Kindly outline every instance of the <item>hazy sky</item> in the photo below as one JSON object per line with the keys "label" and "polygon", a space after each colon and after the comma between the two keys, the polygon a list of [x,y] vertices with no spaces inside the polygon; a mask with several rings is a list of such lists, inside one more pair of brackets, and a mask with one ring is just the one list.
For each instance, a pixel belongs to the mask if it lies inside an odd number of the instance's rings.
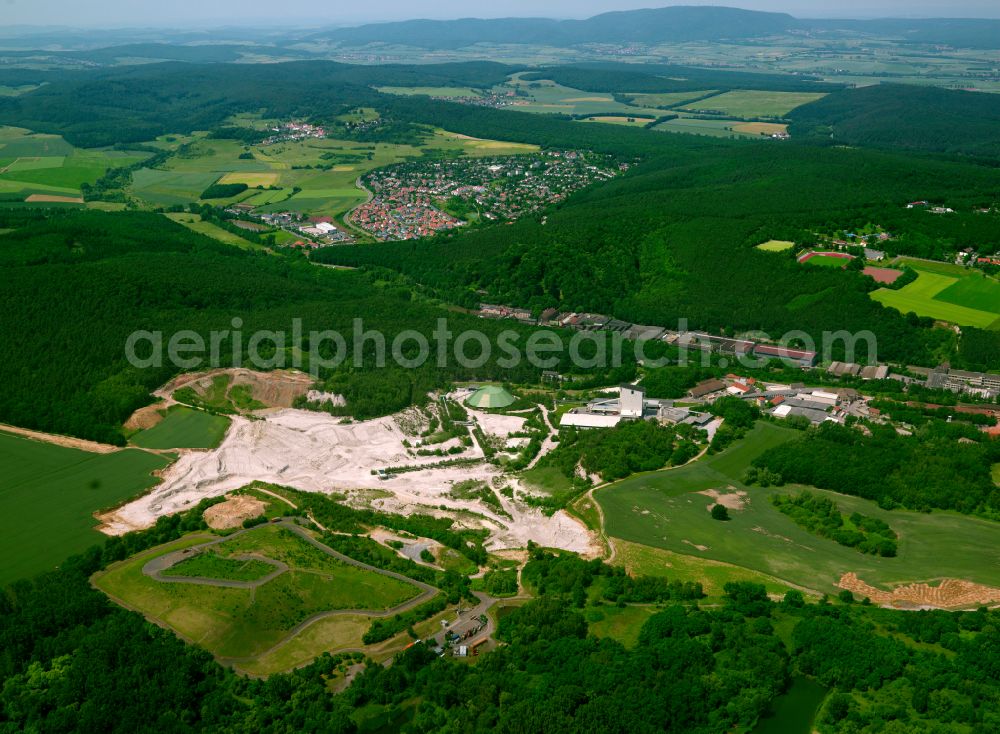
{"label": "hazy sky", "polygon": [[184,27],[203,25],[248,25],[266,21],[279,22],[284,25],[309,24],[353,24],[371,21],[432,18],[526,16],[538,17],[581,18],[607,11],[680,4],[689,5],[727,5],[752,9],[788,12],[799,17],[859,18],[878,17],[1000,17],[1000,0],[729,0],[687,0],[675,2],[644,0],[495,0],[487,4],[471,3],[466,0],[281,0],[74,0],[0,0],[0,22],[5,25],[66,25],[106,27],[157,25]]}

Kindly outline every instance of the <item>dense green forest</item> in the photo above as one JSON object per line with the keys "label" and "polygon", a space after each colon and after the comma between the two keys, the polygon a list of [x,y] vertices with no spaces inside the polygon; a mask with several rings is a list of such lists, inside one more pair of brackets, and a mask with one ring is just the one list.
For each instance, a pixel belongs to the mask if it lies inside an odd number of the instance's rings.
{"label": "dense green forest", "polygon": [[195,130],[213,130],[234,113],[263,111],[274,117],[303,117],[339,113],[346,104],[365,104],[382,97],[369,86],[448,85],[487,87],[502,82],[516,68],[486,61],[426,66],[391,65],[369,66],[313,61],[278,64],[189,64],[178,62],[107,68],[87,72],[61,73],[40,89],[18,97],[0,99],[0,123],[63,135],[70,142],[83,148],[147,141],[168,133],[189,133]]}
{"label": "dense green forest", "polygon": [[969,423],[933,420],[918,428],[912,436],[900,435],[892,425],[869,425],[870,436],[855,428],[826,422],[810,430],[800,439],[768,450],[753,462],[754,466],[774,472],[788,482],[814,486],[877,501],[884,508],[902,507],[914,510],[948,509],[1000,518],[1000,490],[991,478],[991,466],[1000,461],[1000,444]]}
{"label": "dense green forest", "polygon": [[832,143],[996,158],[1000,157],[1000,144],[995,133],[1000,122],[1000,99],[996,95],[919,85],[883,84],[842,91],[793,110],[788,116],[793,122],[790,128],[791,135],[817,140],[825,139]]}
{"label": "dense green forest", "polygon": [[[87,583],[91,573],[128,555],[203,527],[200,507],[186,515],[161,518],[153,529],[129,535],[66,561],[58,570],[7,587],[0,596],[0,729],[6,731],[209,732],[358,732],[380,727],[416,734],[450,732],[623,732],[663,732],[700,734],[751,726],[796,675],[809,674],[829,690],[816,725],[825,733],[993,732],[1000,724],[999,618],[996,612],[897,612],[856,604],[806,604],[794,590],[776,604],[760,585],[727,583],[722,603],[699,609],[700,588],[661,580],[631,579],[599,563],[533,550],[523,575],[538,597],[502,618],[496,636],[507,644],[467,665],[440,658],[420,643],[399,655],[392,666],[370,665],[343,694],[332,694],[325,683],[340,661],[325,655],[305,668],[259,680],[240,677],[217,665],[208,654],[112,603]],[[659,599],[661,606],[645,621],[633,647],[588,634],[589,623],[603,618],[609,599],[621,603]]]}
{"label": "dense green forest", "polygon": [[[972,215],[933,225],[917,220],[904,204],[913,198],[934,197],[968,209],[996,187],[993,170],[972,165],[849,149],[702,143],[684,147],[667,144],[623,178],[582,192],[548,216],[546,223],[524,220],[511,226],[458,233],[423,242],[387,243],[378,247],[328,250],[315,255],[318,261],[397,269],[451,301],[471,307],[485,299],[542,309],[550,306],[610,314],[629,321],[675,327],[685,318],[689,327],[719,332],[763,330],[776,337],[796,328],[808,332],[819,345],[822,332],[871,330],[877,337],[879,358],[918,364],[935,364],[946,356],[950,334],[929,329],[931,321],[904,315],[873,302],[868,293],[877,286],[859,273],[801,267],[793,258],[759,252],[752,247],[788,227],[826,231],[884,219],[905,231],[941,233],[958,243],[999,245],[1000,231],[983,220],[972,224]],[[471,134],[503,134],[484,125],[469,124]],[[637,136],[656,136],[651,132],[630,130]],[[622,137],[626,147],[639,138]]]}
{"label": "dense green forest", "polygon": [[[492,378],[520,382],[537,380],[540,370],[524,360],[514,367],[500,368],[498,351],[481,367],[462,368],[453,358],[442,369],[365,371],[378,364],[378,340],[358,340],[361,369],[354,369],[354,319],[360,317],[362,330],[383,332],[387,365],[392,365],[391,344],[398,334],[412,328],[429,336],[444,316],[454,334],[474,327],[496,342],[499,331],[519,327],[504,322],[484,321],[413,300],[410,289],[391,284],[376,285],[363,273],[322,269],[303,260],[248,251],[221,244],[152,213],[73,212],[50,218],[43,209],[0,211],[0,225],[18,228],[0,237],[0,328],[6,344],[17,345],[0,364],[0,422],[121,444],[121,424],[132,411],[150,401],[149,393],[180,370],[175,366],[135,368],[126,361],[125,346],[129,335],[136,331],[162,332],[164,344],[179,330],[193,330],[206,340],[213,329],[230,332],[218,351],[224,367],[247,359],[250,335],[259,330],[279,330],[286,334],[285,349],[277,350],[266,340],[257,352],[266,359],[276,358],[273,366],[292,366],[292,319],[302,319],[302,349],[331,360],[335,348],[332,340],[307,344],[310,331],[336,330],[345,338],[345,365],[318,371],[349,396],[349,406],[368,416],[390,413],[414,402],[430,389],[447,385],[451,380]],[[561,355],[561,369],[570,369],[568,353]],[[410,358],[414,344],[408,341],[402,355]],[[475,341],[466,352],[472,359],[478,355]],[[240,348],[233,349],[237,331],[241,336]],[[241,329],[233,328],[234,319],[241,319]],[[309,368],[307,354],[301,368]]]}
{"label": "dense green forest", "polygon": [[895,557],[897,552],[896,534],[884,521],[855,512],[845,518],[832,500],[818,496],[807,491],[794,496],[772,495],[771,501],[778,510],[792,518],[799,525],[822,537],[827,537],[842,545],[855,548],[864,553],[876,554],[885,557]]}

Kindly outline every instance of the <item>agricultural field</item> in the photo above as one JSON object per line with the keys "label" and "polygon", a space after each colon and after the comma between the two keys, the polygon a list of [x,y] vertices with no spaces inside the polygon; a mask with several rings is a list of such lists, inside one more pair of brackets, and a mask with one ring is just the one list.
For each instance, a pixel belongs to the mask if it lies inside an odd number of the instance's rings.
{"label": "agricultural field", "polygon": [[972,326],[982,328],[1000,328],[1000,282],[980,272],[945,263],[933,263],[912,259],[902,259],[896,264],[906,264],[918,272],[916,280],[897,290],[883,288],[872,292],[871,297],[886,306],[894,308],[904,313],[913,312],[920,316],[924,316],[964,326]]}
{"label": "agricultural field", "polygon": [[182,406],[172,406],[160,422],[151,428],[144,430],[132,437],[131,442],[142,448],[161,449],[183,448],[194,449],[208,449],[217,447],[222,440],[230,424],[229,418]]}
{"label": "agricultural field", "polygon": [[[251,188],[231,198],[211,201],[222,206],[237,202],[253,205],[262,212],[293,211],[305,214],[338,217],[366,201],[366,193],[357,186],[357,179],[373,169],[423,157],[425,152],[470,157],[527,153],[537,151],[538,146],[477,139],[431,128],[420,146],[315,138],[248,147],[236,140],[190,139],[188,152],[167,161],[162,170],[143,169],[135,173],[131,191],[137,198],[158,206],[197,202],[205,188],[214,183],[243,183]],[[229,243],[246,246],[238,237],[196,220],[179,220],[184,225]],[[250,127],[262,122],[251,116],[231,120]],[[248,151],[252,153],[253,160],[238,157]],[[356,115],[367,116],[367,111],[362,110]]]}
{"label": "agricultural field", "polygon": [[794,243],[790,241],[775,240],[771,240],[756,246],[756,249],[767,252],[782,252],[790,250],[794,247]]}
{"label": "agricultural field", "polygon": [[103,536],[95,530],[94,513],[117,505],[139,494],[158,482],[153,473],[169,464],[168,458],[135,449],[124,450],[111,453],[94,453],[32,440],[8,433],[0,432],[0,527],[0,552],[5,557],[0,569],[0,585],[53,568],[67,557],[103,541]]}
{"label": "agricultural field", "polygon": [[[417,586],[337,560],[285,527],[267,524],[195,551],[216,554],[222,559],[244,559],[248,554],[289,566],[287,570],[261,584],[251,581],[217,585],[160,580],[142,571],[149,561],[215,540],[215,536],[200,533],[158,547],[114,565],[94,578],[95,585],[115,600],[174,630],[182,637],[201,646],[220,658],[252,659],[276,649],[286,641],[299,639],[292,634],[314,616],[325,614],[329,625],[341,621],[338,614],[326,614],[343,610],[353,638],[365,611],[390,610],[418,596]],[[325,634],[317,638],[324,646],[309,650],[311,658],[323,651],[329,643]],[[204,567],[219,567],[215,560]]]}
{"label": "agricultural field", "polygon": [[726,119],[701,119],[683,115],[677,118],[665,121],[651,128],[656,131],[704,135],[714,137],[739,138],[746,137],[761,137],[756,134],[741,133],[736,131],[735,127],[741,124],[737,121]]}
{"label": "agricultural field", "polygon": [[626,95],[632,104],[644,107],[667,109],[684,104],[686,102],[716,94],[718,90],[705,90],[703,91],[660,93],[638,93]]}
{"label": "agricultural field", "polygon": [[787,134],[788,128],[787,124],[759,122],[750,122],[734,125],[733,130],[739,133],[757,135],[765,135],[769,136],[779,134]]}
{"label": "agricultural field", "polygon": [[[796,437],[793,430],[762,422],[742,441],[727,451],[680,468],[634,477],[595,492],[604,511],[606,532],[612,537],[682,555],[739,566],[815,592],[830,593],[844,574],[854,572],[863,581],[876,587],[953,578],[1000,587],[1000,527],[996,523],[950,513],[925,514],[882,510],[871,501],[820,490],[810,490],[835,502],[843,514],[856,512],[883,520],[900,536],[897,558],[874,557],[805,531],[771,505],[771,494],[796,494],[802,487],[761,488],[744,486],[740,480],[750,461],[769,447]],[[709,510],[719,496],[730,508],[728,522],[712,520]]]}
{"label": "agricultural field", "polygon": [[[611,94],[590,92],[560,85],[550,80],[524,81],[519,74],[515,74],[509,80],[506,86],[521,90],[527,96],[517,96],[511,106],[518,111],[538,113],[576,115],[585,115],[599,113],[610,113],[626,115],[649,115],[648,108],[624,104],[615,100]],[[498,92],[507,91],[502,85],[494,90]]]}
{"label": "agricultural field", "polygon": [[251,188],[276,186],[279,180],[280,174],[272,172],[232,172],[224,174],[217,183],[224,184],[244,184]]}
{"label": "agricultural field", "polygon": [[657,118],[651,117],[621,116],[598,116],[586,118],[582,121],[585,122],[624,125],[634,127],[643,127],[654,121]]}
{"label": "agricultural field", "polygon": [[199,200],[201,193],[218,179],[218,173],[166,170],[143,168],[134,173],[131,190],[135,196],[153,205],[164,206],[194,202]]}
{"label": "agricultural field", "polygon": [[690,111],[697,110],[708,110],[717,111],[725,115],[742,118],[778,118],[783,117],[795,108],[822,98],[826,94],[805,92],[785,92],[742,90],[728,92],[692,103],[685,108]]}
{"label": "agricultural field", "polygon": [[203,221],[199,214],[181,213],[167,213],[163,215],[193,231],[206,235],[223,243],[246,249],[264,249],[262,245],[250,242],[237,235],[210,222]]}
{"label": "agricultural field", "polygon": [[98,149],[91,150],[75,148],[59,136],[36,134],[21,128],[0,127],[0,193],[35,195],[37,201],[42,201],[41,196],[57,196],[72,200],[80,197],[80,187],[84,184],[92,184],[110,168],[129,165],[148,157],[148,153]]}

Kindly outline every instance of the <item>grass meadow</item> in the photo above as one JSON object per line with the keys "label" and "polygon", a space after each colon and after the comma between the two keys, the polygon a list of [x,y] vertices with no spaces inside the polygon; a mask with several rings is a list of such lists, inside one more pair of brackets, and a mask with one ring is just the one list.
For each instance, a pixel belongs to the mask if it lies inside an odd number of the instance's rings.
{"label": "grass meadow", "polygon": [[220,444],[230,424],[230,420],[224,416],[215,415],[185,406],[172,406],[161,421],[151,428],[142,431],[131,438],[132,443],[143,448],[158,449],[186,448],[191,449],[207,449],[214,448]]}
{"label": "grass meadow", "polygon": [[[231,588],[155,580],[142,572],[143,566],[152,558],[201,543],[213,538],[204,534],[191,536],[163,545],[114,565],[94,577],[95,585],[116,600],[171,628],[180,635],[220,657],[256,657],[277,645],[299,624],[319,613],[337,610],[377,610],[391,608],[417,595],[417,588],[407,583],[343,563],[329,556],[286,529],[265,525],[211,548],[223,558],[250,553],[289,564],[288,571],[253,589]],[[312,658],[327,648],[322,647],[309,651]],[[331,623],[345,621],[332,617]]]}
{"label": "grass meadow", "polygon": [[745,118],[778,118],[783,117],[795,108],[822,98],[827,95],[820,93],[761,91],[751,90],[737,90],[728,92],[692,103],[685,109],[716,110],[730,116]]}
{"label": "grass meadow", "polygon": [[[771,505],[770,495],[798,493],[802,487],[764,488],[743,486],[740,479],[748,463],[767,448],[795,437],[792,430],[762,422],[743,441],[727,451],[680,468],[636,476],[595,492],[604,512],[607,535],[676,554],[742,567],[783,582],[819,592],[832,592],[843,573],[854,572],[867,583],[884,586],[952,577],[1000,586],[1000,524],[951,513],[922,514],[903,511],[884,511],[870,501],[820,490],[811,490],[835,501],[843,513],[859,512],[885,520],[900,536],[897,558],[872,557],[807,532]],[[716,502],[700,491],[748,492],[742,509],[730,510],[731,521],[713,521],[708,510]]]}

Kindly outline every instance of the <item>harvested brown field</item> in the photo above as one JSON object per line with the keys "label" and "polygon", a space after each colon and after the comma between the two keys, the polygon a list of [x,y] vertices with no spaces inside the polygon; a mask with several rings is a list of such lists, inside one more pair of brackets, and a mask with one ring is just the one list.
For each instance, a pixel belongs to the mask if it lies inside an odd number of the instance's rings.
{"label": "harvested brown field", "polygon": [[876,588],[860,580],[854,572],[843,575],[838,583],[839,588],[850,590],[860,598],[869,597],[873,603],[902,608],[929,608],[954,609],[1000,603],[1000,589],[964,580],[947,578],[940,581],[936,587],[925,583],[914,583],[897,586],[890,591]]}
{"label": "harvested brown field", "polygon": [[883,284],[893,284],[903,273],[903,271],[890,268],[882,268],[870,266],[866,266],[863,270],[863,274],[872,278],[877,282]]}
{"label": "harvested brown field", "polygon": [[203,518],[211,529],[227,529],[241,527],[245,520],[255,518],[262,514],[267,506],[265,502],[248,495],[228,495],[226,501],[212,506],[204,511]]}
{"label": "harvested brown field", "polygon": [[40,194],[31,194],[24,200],[29,203],[41,202],[54,203],[70,203],[83,204],[85,200],[81,197],[76,197],[56,195]]}
{"label": "harvested brown field", "polygon": [[734,132],[749,134],[755,134],[770,135],[782,133],[787,133],[787,124],[755,122],[736,124],[733,128]]}

